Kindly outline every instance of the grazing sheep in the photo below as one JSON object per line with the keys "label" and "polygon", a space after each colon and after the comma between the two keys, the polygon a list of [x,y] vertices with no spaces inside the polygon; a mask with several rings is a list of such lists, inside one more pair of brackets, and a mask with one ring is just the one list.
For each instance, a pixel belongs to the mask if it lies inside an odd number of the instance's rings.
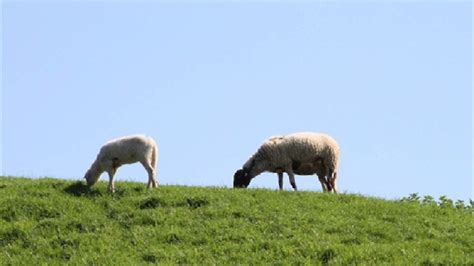
{"label": "grazing sheep", "polygon": [[326,134],[305,132],[303,133],[296,133],[283,136],[279,136],[273,137],[265,141],[254,155],[244,164],[242,169],[236,171],[234,175],[234,188],[246,188],[250,183],[251,179],[264,172],[278,173],[279,186],[280,190],[283,189],[283,173],[287,172],[291,184],[294,190],[297,191],[294,175],[310,175],[317,174],[323,190],[337,193],[336,187],[337,169],[339,157],[339,147],[335,140]]}
{"label": "grazing sheep", "polygon": [[89,186],[91,186],[97,182],[103,172],[107,172],[109,176],[109,182],[108,189],[110,192],[114,192],[114,175],[119,167],[125,164],[130,164],[140,162],[144,167],[148,173],[148,188],[157,187],[157,183],[155,179],[156,169],[156,163],[158,156],[158,152],[156,142],[150,137],[142,135],[135,135],[118,138],[110,141],[103,145],[96,159],[84,176]]}

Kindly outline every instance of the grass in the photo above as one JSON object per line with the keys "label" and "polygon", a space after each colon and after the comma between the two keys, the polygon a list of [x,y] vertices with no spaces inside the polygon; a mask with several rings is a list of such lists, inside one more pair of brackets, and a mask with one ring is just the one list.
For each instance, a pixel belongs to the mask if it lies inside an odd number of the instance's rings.
{"label": "grass", "polygon": [[118,182],[116,193],[112,195],[106,192],[106,183],[100,183],[90,189],[79,182],[51,179],[35,179],[0,177],[0,264],[57,265],[67,263],[71,264],[118,265],[141,264],[277,264],[345,265],[349,264],[392,265],[474,265],[474,218],[470,209],[462,209],[438,204],[420,204],[416,201],[391,201],[354,195],[336,195],[313,192],[297,192],[256,189],[238,190],[223,188],[171,186],[162,186],[154,190],[146,190],[144,183]]}

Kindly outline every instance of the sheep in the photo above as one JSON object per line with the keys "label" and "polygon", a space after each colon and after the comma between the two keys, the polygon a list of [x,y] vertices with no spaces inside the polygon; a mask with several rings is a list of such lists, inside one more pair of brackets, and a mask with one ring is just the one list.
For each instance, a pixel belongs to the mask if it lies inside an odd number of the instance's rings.
{"label": "sheep", "polygon": [[95,160],[87,171],[84,177],[88,185],[91,186],[97,182],[103,172],[107,172],[109,177],[108,191],[113,193],[115,191],[114,180],[114,175],[119,167],[125,164],[131,164],[139,162],[144,166],[148,174],[148,188],[157,187],[157,183],[155,179],[156,169],[156,164],[158,157],[158,151],[156,143],[152,138],[142,135],[132,135],[114,139],[103,145]]}
{"label": "sheep", "polygon": [[330,136],[322,133],[302,132],[281,136],[271,137],[263,143],[256,153],[249,158],[242,168],[236,171],[234,175],[234,188],[246,188],[250,183],[253,178],[264,172],[278,173],[279,189],[283,190],[283,173],[287,172],[291,184],[294,190],[297,191],[294,175],[317,175],[324,191],[337,193],[336,184],[338,160],[339,160],[339,148],[337,142]]}

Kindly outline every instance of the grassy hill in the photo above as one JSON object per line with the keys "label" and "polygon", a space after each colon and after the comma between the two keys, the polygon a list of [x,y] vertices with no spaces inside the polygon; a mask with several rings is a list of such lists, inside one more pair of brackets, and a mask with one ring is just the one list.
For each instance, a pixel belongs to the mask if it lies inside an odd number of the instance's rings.
{"label": "grassy hill", "polygon": [[296,192],[255,189],[239,190],[219,188],[164,186],[149,192],[142,183],[120,182],[116,183],[117,191],[114,195],[107,194],[105,182],[88,189],[78,182],[53,179],[31,179],[0,177],[0,264],[98,264],[121,265],[154,263],[209,264],[249,264],[261,263],[284,264],[302,263],[311,264],[361,264],[436,265],[441,264],[474,265],[474,219],[471,210],[413,202],[390,201],[353,195],[336,195],[313,192]]}

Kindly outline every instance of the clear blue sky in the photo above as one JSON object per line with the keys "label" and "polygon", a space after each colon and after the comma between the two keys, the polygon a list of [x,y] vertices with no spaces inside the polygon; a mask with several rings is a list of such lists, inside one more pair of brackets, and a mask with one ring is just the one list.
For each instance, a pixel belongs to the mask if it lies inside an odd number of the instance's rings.
{"label": "clear blue sky", "polygon": [[[448,3],[432,2],[308,2],[296,3],[210,2],[152,3],[76,1],[72,3],[49,2],[4,1],[2,23],[3,38],[2,135],[2,174],[9,175],[81,179],[103,143],[118,136],[141,133],[154,137],[159,144],[158,181],[163,184],[231,186],[233,174],[268,136],[303,131],[329,132],[340,143],[341,151],[338,185],[341,191],[388,198],[400,198],[413,192],[464,200],[472,198],[473,185],[472,132],[472,5],[469,1]],[[122,166],[116,179],[146,182],[146,172],[138,165]],[[262,174],[251,183],[251,187],[278,188],[276,174]],[[321,190],[316,177],[299,176],[296,180],[300,189]],[[291,188],[285,177],[285,189]]]}

